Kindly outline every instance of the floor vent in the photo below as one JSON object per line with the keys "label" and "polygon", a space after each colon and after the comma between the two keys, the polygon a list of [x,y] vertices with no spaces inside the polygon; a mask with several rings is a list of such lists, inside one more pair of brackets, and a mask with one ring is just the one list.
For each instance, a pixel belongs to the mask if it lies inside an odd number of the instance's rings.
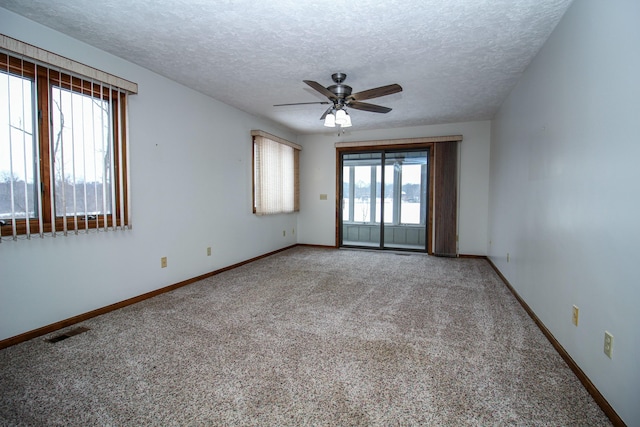
{"label": "floor vent", "polygon": [[89,328],[83,327],[77,327],[61,334],[45,340],[46,341],[51,343],[55,343],[66,339],[71,337],[85,332],[89,330]]}

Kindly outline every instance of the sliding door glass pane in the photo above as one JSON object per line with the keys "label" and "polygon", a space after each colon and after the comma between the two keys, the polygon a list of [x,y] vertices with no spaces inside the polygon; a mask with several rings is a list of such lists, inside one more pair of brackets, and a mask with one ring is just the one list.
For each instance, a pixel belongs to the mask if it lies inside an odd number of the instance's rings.
{"label": "sliding door glass pane", "polygon": [[[377,196],[378,204],[376,222],[381,223],[381,213],[380,208],[383,207],[384,221],[385,224],[392,223],[394,222],[394,218],[397,217],[397,212],[394,212],[394,205],[393,201],[394,193],[394,184],[395,180],[394,171],[394,166],[392,161],[386,160],[384,180],[384,198],[381,193],[382,184],[381,180],[378,180],[377,185]],[[379,176],[381,168],[377,168]]]}
{"label": "sliding door glass pane", "polygon": [[401,167],[402,169],[402,194],[400,206],[402,224],[425,224],[426,220],[426,192],[427,152],[417,153],[419,156],[406,158]]}
{"label": "sliding door glass pane", "polygon": [[371,192],[373,184],[371,174],[372,167],[368,165],[359,165],[357,166],[353,166],[355,183],[354,192],[355,190],[353,222],[371,223]]}
{"label": "sliding door glass pane", "polygon": [[426,247],[426,189],[427,151],[411,152],[394,152],[386,153],[385,160],[386,165],[385,182],[385,199],[384,246],[388,248],[419,249],[423,251]]}
{"label": "sliding door glass pane", "polygon": [[353,215],[353,204],[352,202],[353,196],[351,193],[352,186],[351,184],[353,180],[352,176],[352,167],[347,166],[343,166],[342,179],[342,221],[352,221]]}
{"label": "sliding door glass pane", "polygon": [[342,240],[344,245],[369,246],[379,247],[380,243],[380,230],[379,223],[371,216],[379,214],[379,186],[378,179],[381,160],[381,153],[358,153],[356,154],[348,154],[343,156],[342,186],[343,190],[342,199]]}

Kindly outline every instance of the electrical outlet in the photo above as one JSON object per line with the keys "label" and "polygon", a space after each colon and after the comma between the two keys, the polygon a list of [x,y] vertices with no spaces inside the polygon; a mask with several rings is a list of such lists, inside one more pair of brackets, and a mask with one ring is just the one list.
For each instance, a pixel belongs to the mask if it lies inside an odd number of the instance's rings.
{"label": "electrical outlet", "polygon": [[507,258],[506,256],[507,262],[510,262],[510,255],[511,254],[507,253]]}
{"label": "electrical outlet", "polygon": [[283,230],[282,233],[283,237],[287,236],[286,235],[286,230]]}
{"label": "electrical outlet", "polygon": [[211,256],[211,247],[207,247],[207,256]]}
{"label": "electrical outlet", "polygon": [[295,235],[295,228],[292,228],[292,235]]}
{"label": "electrical outlet", "polygon": [[612,358],[613,342],[613,335],[607,331],[605,331],[604,346],[604,352],[610,359]]}
{"label": "electrical outlet", "polygon": [[575,326],[578,326],[579,318],[579,308],[575,305],[573,305],[572,317],[572,321]]}
{"label": "electrical outlet", "polygon": [[327,194],[320,194],[320,200],[326,200],[328,199]]}
{"label": "electrical outlet", "polygon": [[167,266],[167,257],[162,257],[161,260],[161,268],[166,268]]}

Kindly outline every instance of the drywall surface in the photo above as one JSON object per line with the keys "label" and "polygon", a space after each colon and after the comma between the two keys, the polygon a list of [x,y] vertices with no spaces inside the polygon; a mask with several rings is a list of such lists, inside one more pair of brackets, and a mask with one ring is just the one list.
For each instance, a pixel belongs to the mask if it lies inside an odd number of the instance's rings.
{"label": "drywall surface", "polygon": [[[296,240],[297,214],[258,217],[252,214],[252,148],[251,129],[261,129],[293,141],[296,136],[268,122],[244,113],[153,73],[0,8],[0,27],[4,34],[138,83],[139,93],[130,97],[129,132],[132,230],[96,234],[1,242],[0,250],[0,339],[4,339],[224,267],[294,244]],[[160,268],[160,257],[168,257],[168,268]],[[206,247],[212,247],[212,256],[207,256]]]}
{"label": "drywall surface", "polygon": [[[459,217],[459,254],[486,255],[488,202],[490,121],[473,122],[436,125],[369,131],[357,131],[357,122],[351,129],[355,129],[339,136],[337,134],[309,135],[300,136],[299,141],[305,148],[301,157],[301,211],[298,218],[300,233],[297,240],[304,244],[335,245],[336,209],[336,142],[410,138],[430,136],[460,135],[464,138],[460,146],[459,195],[458,213]],[[327,194],[327,200],[320,200],[321,194]]]}
{"label": "drywall surface", "polygon": [[[640,312],[637,307],[640,296],[637,243],[640,239],[640,143],[638,139],[640,132],[640,27],[637,22],[640,15],[640,3],[633,1],[602,2],[597,0],[575,1],[503,105],[492,126],[489,226],[489,256],[537,315],[628,425],[640,426]],[[605,330],[614,335],[613,356],[610,360],[602,350]],[[572,305],[580,307],[579,326],[572,325]]]}

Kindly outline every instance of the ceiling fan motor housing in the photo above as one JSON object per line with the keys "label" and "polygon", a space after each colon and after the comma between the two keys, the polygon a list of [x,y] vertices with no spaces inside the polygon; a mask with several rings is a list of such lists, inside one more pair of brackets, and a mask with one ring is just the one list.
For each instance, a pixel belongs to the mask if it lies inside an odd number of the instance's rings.
{"label": "ceiling fan motor housing", "polygon": [[347,97],[351,95],[353,89],[349,86],[341,83],[346,79],[347,75],[344,73],[336,73],[332,75],[332,80],[337,84],[328,87],[327,89],[334,94],[337,99],[336,104],[340,106],[344,106],[344,102]]}
{"label": "ceiling fan motor housing", "polygon": [[328,87],[327,89],[333,93],[334,93],[337,99],[339,100],[343,100],[349,96],[350,96],[352,92],[352,88],[350,86],[346,85],[339,84],[337,85],[333,85]]}

